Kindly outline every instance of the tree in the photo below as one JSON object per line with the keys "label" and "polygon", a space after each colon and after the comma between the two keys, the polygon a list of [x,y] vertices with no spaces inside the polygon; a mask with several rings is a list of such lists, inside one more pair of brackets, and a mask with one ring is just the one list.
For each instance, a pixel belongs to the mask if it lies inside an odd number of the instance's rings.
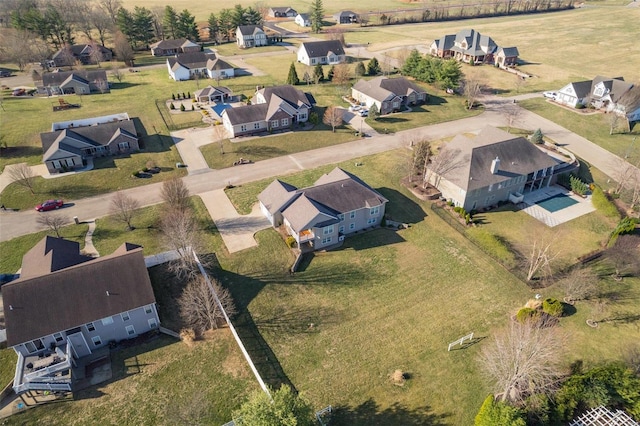
{"label": "tree", "polygon": [[559,281],[560,287],[565,291],[565,300],[570,302],[587,299],[593,296],[597,290],[598,277],[592,269],[583,266],[579,266],[574,268],[564,277]]}
{"label": "tree", "polygon": [[378,61],[376,57],[373,57],[369,62],[367,66],[367,75],[372,76],[373,76],[377,75],[381,73],[381,69]]}
{"label": "tree", "polygon": [[180,38],[175,34],[178,26],[178,16],[176,10],[172,6],[168,5],[164,8],[164,13],[162,23],[164,30],[164,36],[173,39]]}
{"label": "tree", "polygon": [[409,55],[402,66],[402,74],[404,75],[411,76],[415,78],[421,62],[422,58],[420,54],[417,49],[412,49]]}
{"label": "tree", "polygon": [[443,61],[437,61],[440,65],[438,72],[437,79],[440,85],[444,89],[454,89],[458,87],[463,75],[460,63],[454,59],[450,59]]}
{"label": "tree", "polygon": [[317,64],[314,68],[313,77],[317,85],[317,83],[324,80],[324,73],[323,68],[321,64]]}
{"label": "tree", "polygon": [[106,14],[111,20],[114,26],[117,22],[117,18],[118,12],[122,7],[122,0],[99,0],[99,6]]}
{"label": "tree", "polygon": [[31,168],[27,163],[21,163],[8,169],[8,175],[11,181],[16,184],[30,190],[31,194],[35,194],[34,190],[35,182],[36,175]]}
{"label": "tree", "polygon": [[535,238],[532,244],[528,255],[525,260],[527,272],[527,281],[531,281],[537,273],[541,273],[545,276],[550,276],[552,272],[551,266],[560,253],[559,251],[555,252],[552,247],[555,240],[553,239],[545,241],[543,237]]}
{"label": "tree", "polygon": [[470,77],[465,80],[464,85],[464,93],[466,100],[467,105],[467,109],[471,110],[474,106],[478,98],[481,93],[481,89],[482,85],[478,79],[472,78]]}
{"label": "tree", "polygon": [[443,148],[438,154],[431,158],[431,161],[428,163],[427,170],[424,177],[424,181],[431,184],[435,187],[438,188],[443,175],[454,171],[459,168],[464,164],[464,160],[456,158],[460,155],[460,149],[451,149]]}
{"label": "tree", "polygon": [[621,116],[614,112],[610,112],[608,113],[603,116],[606,122],[608,123],[609,127],[609,134],[612,135],[616,132],[618,131],[620,126],[623,121]]}
{"label": "tree", "polygon": [[360,61],[356,64],[354,72],[356,76],[356,78],[359,78],[365,75],[366,71],[364,64],[362,61]]}
{"label": "tree", "polygon": [[220,11],[218,20],[219,30],[220,33],[225,40],[229,41],[235,31],[237,26],[234,26],[234,20],[233,11],[227,8]]}
{"label": "tree", "polygon": [[232,21],[234,28],[241,25],[245,25],[246,24],[245,17],[245,10],[241,4],[236,4],[232,10]]}
{"label": "tree", "polygon": [[335,127],[343,124],[343,118],[344,110],[335,106],[329,106],[325,111],[323,118],[323,123],[327,125],[332,127],[332,132],[335,132]]}
{"label": "tree", "polygon": [[214,13],[211,13],[208,18],[207,23],[207,27],[209,35],[209,39],[217,43],[218,39],[218,35],[220,31],[220,27],[218,21],[218,20]]}
{"label": "tree", "polygon": [[93,5],[90,12],[90,19],[92,24],[98,33],[98,38],[102,46],[105,46],[105,42],[107,37],[107,33],[113,30],[114,25],[110,16],[107,15],[99,6]]}
{"label": "tree", "polygon": [[640,262],[637,261],[640,259],[640,236],[636,235],[620,235],[613,246],[609,248],[605,251],[605,257],[614,269],[614,278],[618,280],[625,276],[634,275],[640,273]]}
{"label": "tree", "polygon": [[221,306],[229,317],[235,315],[236,311],[233,299],[229,291],[220,285],[217,281],[213,281],[212,285],[220,304],[218,304],[208,284],[202,276],[199,276],[194,278],[187,284],[178,300],[178,304],[182,321],[189,327],[193,329],[197,334],[201,334],[209,330],[218,328],[221,323],[224,323],[225,319]]}
{"label": "tree", "polygon": [[335,69],[335,65],[332,65],[329,70],[326,77],[328,81],[333,81],[334,77]]}
{"label": "tree", "polygon": [[299,84],[299,79],[294,62],[292,62],[290,66],[286,84],[291,85],[295,85]]}
{"label": "tree", "polygon": [[316,33],[320,33],[322,28],[322,21],[324,13],[323,5],[322,0],[313,0],[311,8],[310,16],[311,26],[312,31]]}
{"label": "tree", "polygon": [[38,224],[48,227],[52,231],[54,232],[57,238],[61,238],[60,231],[63,226],[70,222],[68,217],[60,215],[54,214],[47,214],[39,216],[36,220]]}
{"label": "tree", "polygon": [[117,10],[116,23],[118,29],[126,38],[132,48],[135,42],[135,34],[134,19],[132,15],[128,10],[122,7]]}
{"label": "tree", "polygon": [[422,181],[424,181],[427,169],[428,164],[431,157],[431,148],[429,140],[421,140],[416,142],[412,140],[413,146],[412,165],[410,173],[410,181],[414,175],[420,176]]}
{"label": "tree", "polygon": [[114,216],[115,220],[126,224],[129,231],[135,229],[132,224],[132,220],[136,215],[141,204],[135,199],[122,192],[118,192],[111,198],[110,214]]}
{"label": "tree", "polygon": [[344,64],[339,64],[333,68],[334,71],[332,81],[335,84],[343,90],[345,90],[348,86],[351,78],[350,71],[348,65],[343,63]]}
{"label": "tree", "polygon": [[278,390],[271,392],[272,397],[262,391],[256,391],[249,400],[243,404],[233,415],[234,422],[238,426],[280,426],[285,425],[308,426],[312,426],[316,424],[311,405],[303,396],[295,394],[289,386],[283,384]]}
{"label": "tree", "polygon": [[520,409],[511,406],[500,401],[496,401],[493,394],[488,395],[475,418],[474,425],[477,426],[526,426],[526,422]]}
{"label": "tree", "polygon": [[122,71],[117,67],[113,67],[111,70],[111,74],[119,83],[122,82],[124,76],[123,75]]}
{"label": "tree", "polygon": [[259,10],[257,10],[250,6],[245,10],[244,15],[244,21],[245,21],[247,25],[259,25],[261,24],[263,20],[262,16],[263,16]]}
{"label": "tree", "polygon": [[369,117],[371,117],[374,121],[378,119],[380,116],[380,112],[378,109],[378,105],[374,104],[369,108]]}
{"label": "tree", "polygon": [[637,170],[640,168],[640,157],[636,162],[636,164],[632,164],[627,160],[629,159],[628,158],[616,157],[615,166],[616,173],[614,177],[617,183],[614,189],[614,194],[620,194],[625,187],[633,188],[636,181],[640,179],[640,176]]}
{"label": "tree", "polygon": [[221,155],[225,155],[224,146],[224,142],[227,137],[227,133],[225,128],[224,125],[220,124],[215,124],[213,127],[213,140],[218,143]]}
{"label": "tree", "polygon": [[189,190],[184,183],[184,181],[179,177],[174,177],[164,181],[160,193],[162,200],[168,205],[168,209],[176,209],[182,211],[188,210],[191,205],[189,200],[190,194]]}
{"label": "tree", "polygon": [[496,334],[492,343],[485,347],[482,352],[480,362],[484,371],[491,380],[494,388],[498,393],[500,401],[521,402],[528,396],[550,392],[561,375],[561,360],[564,336],[555,328],[550,326],[544,326],[538,322],[530,320],[523,323],[511,321],[508,328]]}
{"label": "tree", "polygon": [[197,25],[195,21],[195,17],[185,8],[178,17],[176,32],[176,36],[179,38],[184,38],[189,39],[196,42],[200,41],[199,31]]}
{"label": "tree", "polygon": [[194,217],[190,211],[176,208],[171,208],[164,213],[161,219],[160,229],[164,246],[177,253],[178,258],[169,263],[169,268],[175,275],[181,279],[190,278],[197,276],[199,272],[193,254],[201,250],[202,242],[201,235]]}
{"label": "tree", "polygon": [[532,134],[531,138],[531,142],[537,144],[541,144],[544,142],[543,135],[543,134],[540,128],[539,128]]}
{"label": "tree", "polygon": [[133,66],[133,62],[135,55],[133,50],[126,36],[122,32],[118,31],[114,37],[114,52],[117,58],[125,63],[126,66]]}
{"label": "tree", "polygon": [[141,44],[143,48],[146,48],[154,38],[154,33],[153,16],[150,10],[144,7],[136,6],[132,15],[134,28],[134,41],[136,45]]}
{"label": "tree", "polygon": [[97,42],[93,40],[89,43],[90,49],[90,54],[89,54],[91,62],[96,64],[99,69],[101,66],[101,62],[104,61],[104,56],[102,52],[102,46],[97,43]]}

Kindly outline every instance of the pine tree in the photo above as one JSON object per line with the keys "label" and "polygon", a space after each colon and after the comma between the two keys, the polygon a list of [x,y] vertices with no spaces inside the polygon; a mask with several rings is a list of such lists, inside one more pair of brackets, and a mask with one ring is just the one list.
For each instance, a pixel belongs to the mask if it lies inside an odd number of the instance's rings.
{"label": "pine tree", "polygon": [[417,72],[420,66],[421,61],[422,57],[417,49],[413,49],[410,53],[402,67],[402,74],[404,75],[411,76],[417,79]]}
{"label": "pine tree", "polygon": [[324,79],[324,74],[323,69],[321,64],[317,64],[314,69],[314,80],[317,82],[323,81]]}
{"label": "pine tree", "polygon": [[178,18],[177,13],[173,7],[169,5],[167,5],[164,10],[164,14],[162,23],[164,28],[164,36],[167,38],[173,39],[177,38],[176,34],[176,30],[178,25]]}
{"label": "pine tree", "polygon": [[296,70],[295,63],[292,62],[289,71],[287,79],[286,84],[292,85],[296,85],[299,84],[299,78]]}
{"label": "pine tree", "polygon": [[318,33],[322,30],[322,20],[324,12],[323,7],[322,0],[314,0],[312,6],[311,14],[310,18],[311,22],[311,27],[313,32]]}
{"label": "pine tree", "polygon": [[370,76],[374,76],[380,73],[381,73],[381,68],[377,59],[377,58],[373,57],[370,61],[367,67],[367,74]]}
{"label": "pine tree", "polygon": [[365,67],[362,61],[359,61],[356,65],[355,70],[355,74],[358,79],[364,75],[365,75],[366,71]]}
{"label": "pine tree", "polygon": [[208,25],[209,39],[212,41],[216,41],[217,43],[217,38],[219,31],[220,33],[220,28],[218,20],[214,13],[211,13],[208,18]]}
{"label": "pine tree", "polygon": [[543,134],[540,128],[538,128],[533,134],[531,137],[531,142],[535,143],[536,144],[541,144],[544,142],[543,138]]}
{"label": "pine tree", "polygon": [[327,74],[327,79],[328,81],[332,81],[334,76],[335,70],[335,66],[332,65]]}
{"label": "pine tree", "polygon": [[376,104],[374,103],[369,109],[368,115],[370,115],[368,116],[374,120],[376,120],[379,118],[380,114],[380,113]]}

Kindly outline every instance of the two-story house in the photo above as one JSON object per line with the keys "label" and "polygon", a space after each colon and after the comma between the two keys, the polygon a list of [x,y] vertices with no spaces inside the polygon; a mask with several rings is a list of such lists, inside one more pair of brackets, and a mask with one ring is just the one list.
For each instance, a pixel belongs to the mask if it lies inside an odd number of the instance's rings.
{"label": "two-story house", "polygon": [[362,104],[369,108],[375,104],[381,115],[399,111],[407,108],[408,106],[423,103],[427,100],[427,92],[419,86],[411,81],[403,77],[391,78],[381,76],[368,80],[360,79],[352,88],[352,97]]}
{"label": "two-story house", "polygon": [[456,60],[477,65],[477,64],[488,63],[503,67],[514,66],[517,62],[519,53],[517,47],[501,47],[497,45],[491,37],[484,35],[473,29],[466,29],[454,34],[446,35],[433,41],[430,46],[430,54],[444,59],[449,58],[455,58]]}
{"label": "two-story house", "polygon": [[534,144],[521,137],[515,136],[494,127],[485,127],[473,138],[463,135],[458,135],[445,146],[439,154],[447,161],[433,161],[428,165],[427,178],[431,184],[440,190],[443,196],[468,211],[490,207],[501,201],[521,201],[523,194],[549,186],[554,176],[554,168],[559,162],[542,151]]}
{"label": "two-story house", "polygon": [[299,48],[297,54],[297,60],[302,63],[310,66],[314,66],[318,64],[327,65],[339,64],[345,61],[346,57],[342,44],[339,40],[325,40],[327,41],[303,42]]}
{"label": "two-story house", "polygon": [[267,36],[264,31],[262,26],[258,25],[239,25],[236,30],[236,42],[238,47],[245,48],[264,46],[268,45],[268,40]]}
{"label": "two-story house", "polygon": [[12,347],[18,356],[13,384],[14,391],[18,394],[29,392],[71,392],[73,388],[74,371],[81,359],[114,342],[133,338],[159,327],[159,320],[154,297],[141,246],[125,243],[109,255],[97,258],[82,255],[76,242],[47,236],[24,255],[20,278],[2,287],[2,291],[8,346]]}
{"label": "two-story house", "polygon": [[346,236],[362,230],[380,226],[385,213],[385,208],[388,200],[356,176],[339,168],[335,169],[329,173],[322,176],[310,187],[299,189],[277,179],[258,195],[261,211],[274,227],[284,226],[288,234],[294,237],[299,247],[305,247],[315,250],[342,244]]}

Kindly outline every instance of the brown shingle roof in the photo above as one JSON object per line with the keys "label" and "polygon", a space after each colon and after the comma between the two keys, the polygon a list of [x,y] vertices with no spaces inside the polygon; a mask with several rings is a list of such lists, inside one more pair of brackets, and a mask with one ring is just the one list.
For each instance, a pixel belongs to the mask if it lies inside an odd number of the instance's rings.
{"label": "brown shingle roof", "polygon": [[[145,264],[141,246],[127,244],[122,246],[112,254],[52,272],[34,276],[24,277],[3,286],[2,291],[5,313],[7,340],[8,345],[12,346],[57,332],[64,331],[97,320],[150,304],[155,303],[155,299]],[[79,256],[70,245],[64,244],[54,250],[66,251],[61,256]],[[30,262],[38,261],[37,256],[31,257],[26,256],[23,260],[23,269],[34,270]]]}

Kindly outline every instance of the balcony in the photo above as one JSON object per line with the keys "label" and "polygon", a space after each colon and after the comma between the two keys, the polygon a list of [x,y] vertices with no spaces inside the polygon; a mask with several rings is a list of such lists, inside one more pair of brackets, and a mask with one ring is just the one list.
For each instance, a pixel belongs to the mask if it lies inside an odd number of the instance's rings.
{"label": "balcony", "polygon": [[299,243],[302,244],[306,242],[313,241],[315,237],[314,232],[310,229],[306,229],[308,230],[301,231],[299,234]]}
{"label": "balcony", "polygon": [[25,357],[19,353],[14,379],[13,390],[18,394],[32,390],[41,390],[54,392],[59,391],[71,391],[71,373],[72,363],[71,346],[69,342],[66,344],[49,351],[43,351],[38,354],[32,355]]}

